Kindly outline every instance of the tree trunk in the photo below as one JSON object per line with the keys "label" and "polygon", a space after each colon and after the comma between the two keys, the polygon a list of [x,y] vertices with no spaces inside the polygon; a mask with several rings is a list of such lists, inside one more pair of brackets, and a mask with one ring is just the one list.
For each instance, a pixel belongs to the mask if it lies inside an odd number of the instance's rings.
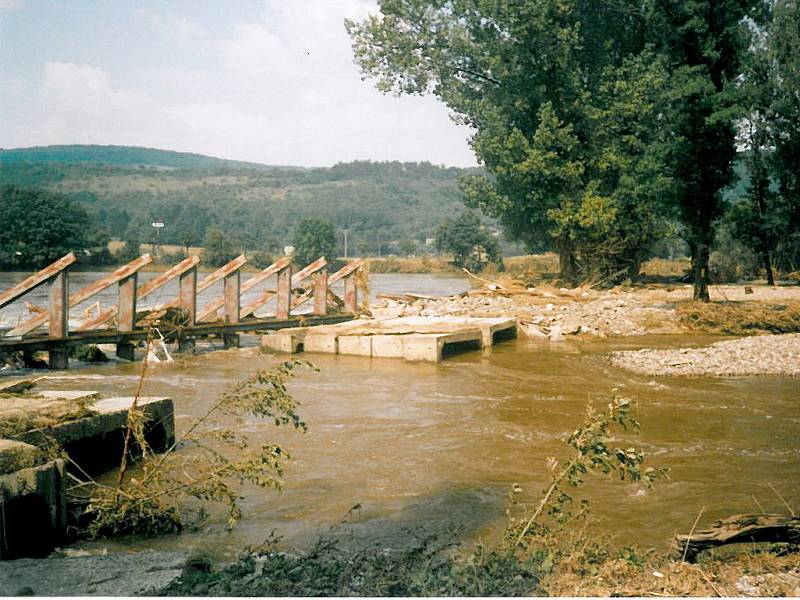
{"label": "tree trunk", "polygon": [[709,259],[710,251],[708,243],[696,242],[693,247],[692,260],[693,284],[693,299],[705,302],[709,302],[709,296],[708,285],[710,280],[709,273]]}
{"label": "tree trunk", "polygon": [[771,263],[771,259],[770,254],[768,250],[764,250],[762,253],[762,257],[763,265],[766,271],[767,285],[771,286],[775,286],[773,271]]}
{"label": "tree trunk", "polygon": [[567,238],[559,238],[556,243],[559,255],[559,259],[560,279],[574,284],[577,280],[577,266],[574,253],[574,247],[571,241]]}

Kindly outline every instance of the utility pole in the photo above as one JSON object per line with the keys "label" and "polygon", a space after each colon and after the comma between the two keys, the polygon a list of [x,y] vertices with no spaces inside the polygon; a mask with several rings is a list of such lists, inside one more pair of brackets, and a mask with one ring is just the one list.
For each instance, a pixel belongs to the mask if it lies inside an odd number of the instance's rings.
{"label": "utility pole", "polygon": [[344,260],[347,261],[348,257],[348,230],[346,227],[344,230]]}

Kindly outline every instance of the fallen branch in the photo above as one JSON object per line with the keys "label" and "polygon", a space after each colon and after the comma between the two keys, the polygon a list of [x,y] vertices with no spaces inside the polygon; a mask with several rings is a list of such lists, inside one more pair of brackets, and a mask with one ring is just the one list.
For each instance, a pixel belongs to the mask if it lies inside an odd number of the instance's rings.
{"label": "fallen branch", "polygon": [[737,543],[772,542],[786,542],[794,544],[800,544],[800,518],[769,514],[751,515],[736,515],[714,522],[710,528],[687,535],[675,535],[678,550],[689,562],[693,562],[697,555],[702,551],[723,545]]}

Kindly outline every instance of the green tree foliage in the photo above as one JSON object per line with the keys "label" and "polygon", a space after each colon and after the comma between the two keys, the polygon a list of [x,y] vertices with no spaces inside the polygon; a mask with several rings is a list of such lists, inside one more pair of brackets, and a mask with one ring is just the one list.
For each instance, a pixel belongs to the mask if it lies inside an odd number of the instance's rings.
{"label": "green tree foliage", "polygon": [[666,124],[672,139],[670,161],[675,177],[675,191],[686,240],[690,247],[695,299],[708,300],[709,258],[714,236],[714,225],[724,210],[723,190],[732,180],[735,151],[734,118],[739,110],[738,93],[733,84],[740,72],[741,61],[748,37],[742,20],[746,17],[759,17],[756,10],[766,5],[760,0],[697,0],[678,2],[671,0],[653,0],[648,21],[651,38],[670,63],[670,80],[669,103],[665,109]]}
{"label": "green tree foliage", "polygon": [[335,227],[333,223],[325,219],[306,219],[299,223],[296,229],[294,238],[295,254],[295,259],[298,264],[304,266],[321,257],[325,257],[330,262],[336,258],[337,239]]}
{"label": "green tree foliage", "polygon": [[24,189],[14,186],[3,186],[0,190],[0,269],[31,268],[40,269],[71,251],[82,256],[82,250],[87,247],[87,235],[97,235],[89,225],[86,212],[63,195],[42,190]]}
{"label": "green tree foliage", "polygon": [[636,271],[646,248],[664,232],[663,200],[671,180],[663,160],[667,151],[663,132],[653,125],[661,118],[659,101],[666,81],[666,65],[654,55],[643,52],[647,20],[638,1],[599,2],[587,0],[512,1],[388,0],[380,2],[381,16],[371,16],[361,23],[347,22],[357,61],[366,75],[375,78],[379,89],[402,94],[433,93],[476,131],[470,142],[490,177],[469,177],[462,185],[470,204],[499,219],[511,236],[524,242],[530,250],[558,249],[563,277],[571,279],[598,271],[611,277],[622,270]]}
{"label": "green tree foliage", "polygon": [[437,249],[444,252],[452,253],[454,257],[454,262],[457,266],[479,271],[488,263],[498,263],[500,259],[498,244],[489,231],[481,225],[479,216],[473,212],[466,211],[454,220],[446,219],[440,226],[436,234],[436,241]]}
{"label": "green tree foliage", "polygon": [[203,253],[202,258],[205,263],[214,266],[221,266],[234,259],[239,253],[235,243],[231,238],[222,231],[215,228],[208,230],[203,241]]}

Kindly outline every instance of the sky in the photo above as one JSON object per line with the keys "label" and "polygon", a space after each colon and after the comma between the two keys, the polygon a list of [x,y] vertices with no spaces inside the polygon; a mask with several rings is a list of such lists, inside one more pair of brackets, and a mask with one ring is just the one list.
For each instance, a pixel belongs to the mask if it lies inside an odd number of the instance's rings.
{"label": "sky", "polygon": [[138,0],[0,0],[0,148],[58,144],[107,144],[145,146],[278,165],[325,166],[353,160],[429,161],[435,164],[472,167],[476,162],[467,142],[471,130],[452,121],[445,106],[432,97],[396,97],[378,92],[370,81],[362,81],[342,20],[361,17],[378,11],[373,0]]}

